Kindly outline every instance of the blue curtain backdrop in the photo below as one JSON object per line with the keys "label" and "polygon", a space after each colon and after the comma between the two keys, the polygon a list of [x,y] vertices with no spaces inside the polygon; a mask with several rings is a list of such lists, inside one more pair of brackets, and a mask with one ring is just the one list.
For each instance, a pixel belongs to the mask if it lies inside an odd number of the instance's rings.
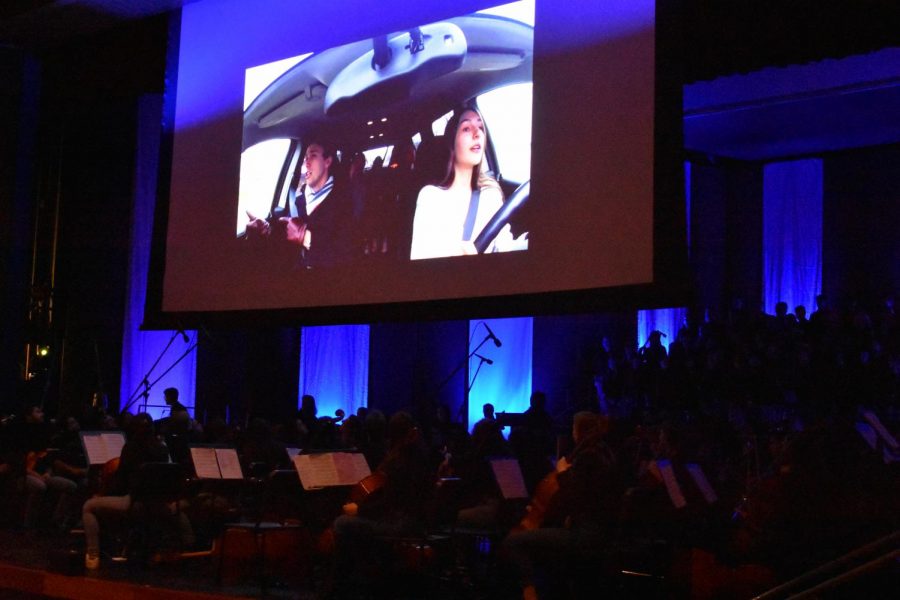
{"label": "blue curtain backdrop", "polygon": [[[176,386],[180,392],[180,400],[194,417],[196,370],[196,350],[191,350],[196,340],[196,332],[188,331],[189,341],[171,331],[139,331],[144,311],[155,203],[162,106],[162,96],[150,95],[141,98],[138,107],[139,128],[137,140],[133,220],[131,226],[129,270],[124,323],[120,395],[119,407],[123,408],[137,389],[143,389],[142,380],[160,357],[160,361],[146,379],[152,384],[159,378],[150,392],[149,399],[147,411],[156,419],[169,414],[163,399],[163,389]],[[130,412],[136,412],[144,406],[140,398],[129,408]]]}
{"label": "blue curtain backdrop", "polygon": [[482,416],[482,405],[491,402],[497,412],[522,412],[528,408],[532,387],[533,318],[529,317],[491,320],[469,322],[469,353],[473,351],[488,333],[486,323],[503,344],[498,348],[490,339],[476,353],[493,361],[493,364],[483,364],[478,372],[480,359],[474,356],[469,360],[468,380],[470,384],[475,378],[469,394],[468,411],[468,424],[469,430]]}
{"label": "blue curtain backdrop", "polygon": [[367,406],[369,357],[369,325],[364,325],[304,327],[301,331],[301,341],[299,387],[299,396],[310,394],[315,397],[319,416],[333,416],[337,409],[343,409],[347,415],[353,414],[360,406]]}
{"label": "blue curtain backdrop", "polygon": [[773,315],[777,301],[786,301],[789,313],[798,305],[804,305],[809,313],[814,309],[814,297],[821,291],[822,271],[822,223],[823,165],[821,159],[806,159],[769,164],[764,167],[763,195],[763,296],[765,311]]}
{"label": "blue curtain backdrop", "polygon": [[643,347],[652,331],[657,330],[666,336],[661,340],[666,349],[676,338],[679,330],[685,322],[687,314],[686,308],[668,308],[664,309],[644,310],[638,311],[637,327],[638,331],[637,338],[638,348]]}

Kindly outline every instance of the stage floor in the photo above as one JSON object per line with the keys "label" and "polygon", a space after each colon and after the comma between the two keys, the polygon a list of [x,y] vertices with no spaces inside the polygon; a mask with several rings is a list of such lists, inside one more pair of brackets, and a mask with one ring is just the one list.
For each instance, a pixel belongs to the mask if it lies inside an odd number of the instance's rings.
{"label": "stage floor", "polygon": [[[276,600],[313,600],[327,596],[322,593],[330,565],[318,564],[301,569],[272,565],[265,595],[261,588],[255,561],[249,555],[226,560],[222,583],[217,583],[218,554],[160,562],[115,562],[107,556],[102,557],[100,570],[87,572],[83,568],[83,537],[78,534],[56,534],[0,528],[0,599],[43,600],[49,598],[77,600],[208,600],[228,598],[270,598]],[[344,597],[359,600],[375,598],[382,600],[502,600],[513,597],[503,593],[483,579],[477,583],[454,568],[452,573],[443,573],[436,577],[384,577],[378,587],[351,588]]]}
{"label": "stage floor", "polygon": [[[76,600],[146,600],[168,598],[179,600],[201,600],[262,597],[258,578],[250,577],[236,581],[226,575],[225,583],[216,584],[217,556],[211,556],[183,559],[178,561],[136,565],[103,560],[100,570],[73,575],[62,574],[54,559],[70,549],[77,551],[77,557],[83,564],[82,542],[78,535],[52,535],[42,532],[6,530],[0,529],[0,599],[23,599],[62,598]],[[312,579],[305,582],[287,582],[272,578],[265,597],[280,600],[312,600],[318,597]]]}

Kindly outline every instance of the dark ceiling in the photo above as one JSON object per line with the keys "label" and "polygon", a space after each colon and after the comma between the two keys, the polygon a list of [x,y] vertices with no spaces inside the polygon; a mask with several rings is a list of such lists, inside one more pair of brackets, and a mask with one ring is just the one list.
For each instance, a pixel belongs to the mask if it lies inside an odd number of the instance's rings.
{"label": "dark ceiling", "polygon": [[[865,80],[865,73],[848,88],[813,88],[789,97],[774,89],[766,99],[752,98],[755,92],[748,89],[747,99],[723,105],[714,99],[717,85],[724,76],[751,75],[737,81],[738,86],[754,86],[759,79],[767,79],[766,67],[806,66],[807,70],[831,59],[867,55],[884,48],[900,48],[900,0],[657,0],[680,9],[666,12],[680,14],[683,60],[682,65],[685,88],[685,144],[690,150],[743,159],[760,160],[840,149],[844,147],[899,142],[900,138],[900,115],[895,106],[900,94],[900,66],[887,78]],[[93,93],[128,94],[163,91],[167,28],[164,14],[194,0],[0,0],[0,46],[36,55],[43,60],[48,75],[44,82],[63,90],[64,95]],[[795,76],[807,77],[801,69]]]}
{"label": "dark ceiling", "polygon": [[[900,45],[900,2],[896,0],[694,0],[659,0],[681,6],[685,61],[685,82],[709,79],[722,75],[752,71],[767,66],[794,64],[869,52],[881,48]],[[187,4],[193,0],[4,0],[0,5],[0,46],[13,46],[36,52],[53,49],[118,25],[159,14]]]}
{"label": "dark ceiling", "polygon": [[126,22],[138,20],[178,8],[193,0],[4,0],[0,5],[0,46],[13,46],[36,52],[50,50],[96,33],[113,28]]}
{"label": "dark ceiling", "polygon": [[767,66],[782,66],[866,53],[882,48],[900,46],[900,1],[891,0],[682,0],[683,12],[685,82],[713,79],[717,76],[754,71]]}

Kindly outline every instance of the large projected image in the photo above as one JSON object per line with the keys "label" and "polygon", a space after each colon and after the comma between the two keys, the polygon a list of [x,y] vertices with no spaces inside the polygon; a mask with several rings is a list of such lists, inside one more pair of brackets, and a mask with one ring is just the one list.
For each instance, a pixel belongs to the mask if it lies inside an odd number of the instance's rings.
{"label": "large projected image", "polygon": [[487,0],[463,0],[453,3],[333,0],[310,12],[293,0],[205,0],[185,5],[181,14],[175,87],[168,92],[172,136],[169,189],[163,191],[157,270],[147,321],[175,318],[179,323],[277,310],[289,319],[316,322],[416,318],[453,309],[468,316],[470,307],[508,316],[523,311],[517,298],[540,302],[547,293],[581,292],[649,284],[654,281],[655,0],[617,0],[570,4],[531,0],[500,4]]}
{"label": "large projected image", "polygon": [[285,59],[248,69],[245,75],[242,157],[236,233],[252,243],[270,245],[273,255],[286,257],[296,269],[319,269],[378,256],[401,261],[523,250],[528,248],[528,233],[512,218],[529,200],[532,103],[533,3],[517,2],[469,15],[412,27],[405,31]]}

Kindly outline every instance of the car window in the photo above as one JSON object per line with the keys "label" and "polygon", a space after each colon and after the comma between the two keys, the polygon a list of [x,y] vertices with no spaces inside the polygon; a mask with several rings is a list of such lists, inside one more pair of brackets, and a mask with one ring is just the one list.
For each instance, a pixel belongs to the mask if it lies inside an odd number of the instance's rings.
{"label": "car window", "polygon": [[386,161],[389,154],[393,147],[392,145],[390,146],[386,146],[370,149],[363,152],[366,158],[366,164],[370,169],[376,157],[380,157],[382,161]]}
{"label": "car window", "polygon": [[453,114],[453,110],[436,119],[432,124],[432,131],[435,136],[439,136],[444,134],[447,124],[449,120]]}
{"label": "car window", "polygon": [[291,144],[291,139],[279,138],[264,141],[248,148],[242,153],[238,204],[237,235],[243,234],[249,219],[247,212],[264,219],[271,209],[277,183]]}
{"label": "car window", "polygon": [[245,73],[245,86],[244,109],[245,112],[254,99],[274,81],[280,76],[294,66],[312,55],[311,53],[300,55],[248,69]]}
{"label": "car window", "polygon": [[534,27],[535,4],[534,0],[519,0],[519,1],[477,11],[479,14],[494,15],[500,16],[520,21]]}
{"label": "car window", "polygon": [[505,86],[478,96],[477,103],[488,127],[490,141],[497,159],[497,169],[504,180],[518,183],[522,183],[530,179],[532,112],[532,86],[530,82]]}

